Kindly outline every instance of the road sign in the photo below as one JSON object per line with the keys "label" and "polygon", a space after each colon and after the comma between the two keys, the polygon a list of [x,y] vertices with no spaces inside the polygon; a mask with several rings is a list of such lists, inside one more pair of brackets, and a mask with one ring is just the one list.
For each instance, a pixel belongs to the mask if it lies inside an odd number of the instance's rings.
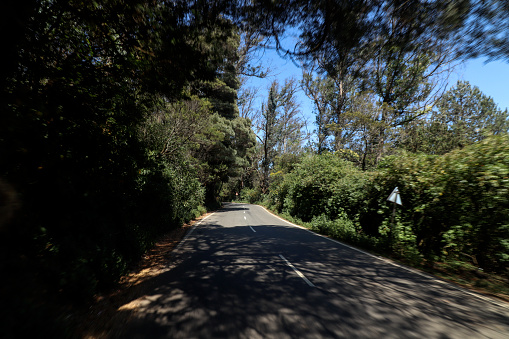
{"label": "road sign", "polygon": [[400,194],[397,186],[392,192],[388,198],[387,200],[395,203],[399,205],[402,205]]}

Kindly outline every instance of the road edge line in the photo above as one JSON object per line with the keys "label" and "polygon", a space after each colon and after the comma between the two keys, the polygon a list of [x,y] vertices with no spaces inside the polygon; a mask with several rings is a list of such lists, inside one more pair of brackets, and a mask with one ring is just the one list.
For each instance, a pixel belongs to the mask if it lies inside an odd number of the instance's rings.
{"label": "road edge line", "polygon": [[279,254],[279,257],[284,260],[289,267],[293,269],[294,272],[308,284],[308,286],[313,287],[317,287],[301,272],[290,262],[281,254]]}
{"label": "road edge line", "polygon": [[189,231],[174,249],[174,250],[171,252],[176,253],[180,250],[181,247],[186,241],[193,232],[197,226],[198,226],[204,221],[214,214],[216,213],[214,212],[212,212],[212,213],[208,215],[201,219],[193,225]]}
{"label": "road edge line", "polygon": [[330,238],[321,234],[314,232],[307,228],[293,223],[273,213],[263,206],[261,205],[256,205],[261,207],[270,214],[292,226],[300,228],[310,233],[336,243],[343,246],[364,254],[389,264],[400,268],[423,277],[435,282],[447,285],[454,289],[464,293],[482,300],[486,301],[503,308],[509,309],[509,304],[506,305],[499,301],[488,296],[471,291],[455,284],[454,283],[439,279],[439,278],[420,271],[416,269],[397,263],[393,261],[388,258],[378,256],[349,245],[339,241],[335,239]]}

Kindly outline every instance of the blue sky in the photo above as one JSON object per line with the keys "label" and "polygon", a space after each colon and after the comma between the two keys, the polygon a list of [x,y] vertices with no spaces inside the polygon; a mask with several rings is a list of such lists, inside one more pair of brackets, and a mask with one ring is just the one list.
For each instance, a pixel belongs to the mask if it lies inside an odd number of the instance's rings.
{"label": "blue sky", "polygon": [[[502,109],[509,108],[509,63],[504,61],[495,61],[485,64],[485,59],[478,59],[468,60],[457,66],[454,72],[449,78],[449,87],[453,86],[459,80],[468,81],[471,85],[476,86],[485,94],[493,98],[495,102]],[[278,79],[281,84],[287,78],[294,77],[299,80],[301,77],[301,70],[293,64],[291,60],[282,59],[274,50],[266,50],[261,59],[261,64],[265,66],[270,65],[273,71],[271,76],[265,79],[250,79],[247,85],[261,88],[259,89],[258,109],[261,105],[262,100],[266,100],[268,93],[268,89],[272,80]],[[314,120],[314,116],[312,115],[313,105],[301,90],[299,94],[299,100],[301,104],[301,112],[311,125]],[[309,125],[308,128],[312,132],[313,126]]]}
{"label": "blue sky", "polygon": [[472,85],[476,85],[485,94],[492,97],[497,105],[502,109],[509,108],[509,63],[504,61],[496,61],[484,64],[484,59],[467,60],[464,65],[459,67],[457,71],[460,80],[468,81]]}

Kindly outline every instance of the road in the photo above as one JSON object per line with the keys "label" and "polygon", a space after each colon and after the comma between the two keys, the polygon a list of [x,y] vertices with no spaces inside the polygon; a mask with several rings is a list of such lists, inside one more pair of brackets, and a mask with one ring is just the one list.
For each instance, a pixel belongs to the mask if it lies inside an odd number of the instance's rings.
{"label": "road", "polygon": [[192,229],[174,252],[175,262],[154,282],[152,292],[141,299],[140,306],[125,330],[124,337],[131,338],[405,338],[509,338],[509,306],[505,303],[487,298],[344,245],[290,224],[268,212],[260,206],[245,204],[227,204]]}

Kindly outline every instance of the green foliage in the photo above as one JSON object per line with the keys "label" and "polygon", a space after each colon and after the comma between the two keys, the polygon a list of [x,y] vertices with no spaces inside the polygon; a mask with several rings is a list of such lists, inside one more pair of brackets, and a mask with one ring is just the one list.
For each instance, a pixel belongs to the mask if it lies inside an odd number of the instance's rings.
{"label": "green foliage", "polygon": [[349,162],[329,153],[321,155],[311,155],[304,157],[291,173],[285,176],[283,180],[275,180],[271,192],[273,204],[305,221],[309,220],[314,216],[327,215],[330,219],[334,219],[343,212],[354,219],[363,200],[362,188],[365,183],[366,175],[357,169]]}
{"label": "green foliage", "polygon": [[[176,164],[169,164],[165,166],[163,174],[168,184],[168,192],[172,192],[171,199],[172,204],[171,213],[171,219],[174,224],[179,225],[183,223],[188,222],[196,216],[196,212],[204,202],[205,194],[205,190],[197,178],[195,173],[189,167],[184,164],[179,166]],[[168,209],[169,205],[164,208]],[[161,214],[163,211],[159,211]]]}
{"label": "green foliage", "polygon": [[[59,337],[54,333],[46,335],[43,326],[24,326],[25,316],[40,312],[39,325],[60,318],[55,313],[59,303],[76,305],[88,302],[94,294],[112,287],[127,270],[152,244],[160,235],[203,212],[207,182],[211,177],[220,186],[227,176],[240,173],[248,163],[249,148],[255,144],[249,122],[236,117],[236,92],[238,81],[235,67],[238,39],[232,22],[219,14],[221,3],[211,7],[200,2],[174,1],[154,5],[149,1],[99,1],[30,1],[15,7],[16,32],[4,47],[8,58],[0,85],[0,181],[7,183],[0,187],[0,207],[9,217],[0,217],[0,267],[9,280],[0,290],[16,320],[4,329],[8,336],[32,336]],[[4,196],[13,196],[11,205],[4,207]],[[211,151],[208,157],[196,150],[203,152]],[[52,312],[40,311],[45,307]]]}
{"label": "green foliage", "polygon": [[456,85],[445,93],[437,104],[437,108],[428,112],[428,118],[414,122],[401,131],[398,137],[398,146],[414,152],[424,152],[428,154],[444,154],[458,148],[461,148],[483,139],[490,135],[497,135],[509,132],[509,113],[498,108],[496,104],[492,98],[482,93],[478,87],[472,86],[467,82],[459,81]]}
{"label": "green foliage", "polygon": [[383,243],[387,244],[389,250],[399,257],[407,260],[417,265],[421,263],[423,256],[418,250],[416,241],[417,237],[414,233],[411,222],[401,222],[400,218],[396,218],[394,225],[391,225],[392,220],[387,219],[383,220],[379,228],[379,232]]}
{"label": "green foliage", "polygon": [[508,175],[509,171],[509,136],[504,135],[490,137],[482,141],[440,157],[421,155],[413,155],[406,153],[387,158],[382,164],[369,193],[370,199],[367,213],[360,218],[365,232],[376,234],[375,227],[389,220],[391,211],[384,201],[394,186],[398,186],[403,198],[403,207],[398,208],[399,216],[410,244],[415,233],[415,245],[424,256],[431,260],[438,258],[460,258],[469,257],[484,269],[503,272],[507,264],[508,213],[507,193],[509,189]]}
{"label": "green foliage", "polygon": [[[210,116],[205,127],[197,133],[196,139],[198,147],[191,152],[193,158],[198,160],[197,166],[200,182],[206,186],[206,199],[208,203],[214,204],[221,191],[222,184],[229,182],[233,177],[237,183],[241,180],[244,169],[250,165],[249,160],[251,155],[254,150],[255,140],[255,136],[250,127],[250,123],[248,119],[238,117],[232,120],[223,117],[216,113]],[[230,186],[234,190],[238,189],[236,184]]]}
{"label": "green foliage", "polygon": [[354,243],[357,233],[356,228],[353,222],[347,217],[345,213],[340,214],[333,220],[329,220],[326,215],[315,216],[310,222],[311,226],[311,230],[316,231],[322,234],[330,236],[334,238],[343,240],[349,242]]}
{"label": "green foliage", "polygon": [[[449,213],[449,220],[455,227],[448,235],[447,244],[457,248],[452,253],[457,256],[463,252],[476,257],[481,267],[490,270],[501,270],[509,264],[507,256],[509,249],[507,242],[509,236],[509,135],[488,138],[461,151],[456,151],[445,157],[440,165],[446,168],[446,178],[441,178],[444,192],[441,196],[445,206],[455,205],[454,213]],[[456,218],[456,223],[452,222]]]}
{"label": "green foliage", "polygon": [[301,129],[304,125],[298,116],[299,111],[295,96],[297,91],[297,83],[292,79],[287,79],[282,87],[277,81],[273,81],[269,90],[267,102],[262,105],[261,112],[261,118],[256,123],[256,129],[259,134],[260,148],[260,185],[263,193],[267,193],[268,187],[270,183],[270,173],[274,168],[278,159],[290,154],[298,154],[301,150],[302,134]]}
{"label": "green foliage", "polygon": [[503,111],[499,109],[492,98],[482,93],[478,87],[472,86],[467,82],[458,81],[456,85],[443,95],[438,105],[438,112],[435,120],[443,124],[447,125],[450,136],[451,150],[457,147],[461,147],[483,139],[488,135],[494,135],[502,133],[507,133],[509,130],[509,114],[507,110]]}
{"label": "green foliage", "polygon": [[[361,246],[395,255],[418,264],[424,259],[428,262],[440,260],[457,261],[467,261],[485,270],[507,274],[509,255],[509,137],[505,134],[490,137],[459,150],[440,156],[402,152],[384,159],[377,170],[371,173],[362,172],[351,164],[330,153],[306,156],[288,172],[280,171],[273,173],[273,185],[268,196],[271,207],[309,223],[312,230]],[[387,198],[396,185],[402,197],[403,206],[397,206],[393,225],[393,203],[387,202]]]}
{"label": "green foliage", "polygon": [[240,198],[245,201],[252,204],[261,202],[262,196],[261,192],[259,189],[253,188],[248,188],[246,187],[241,190],[240,194]]}

